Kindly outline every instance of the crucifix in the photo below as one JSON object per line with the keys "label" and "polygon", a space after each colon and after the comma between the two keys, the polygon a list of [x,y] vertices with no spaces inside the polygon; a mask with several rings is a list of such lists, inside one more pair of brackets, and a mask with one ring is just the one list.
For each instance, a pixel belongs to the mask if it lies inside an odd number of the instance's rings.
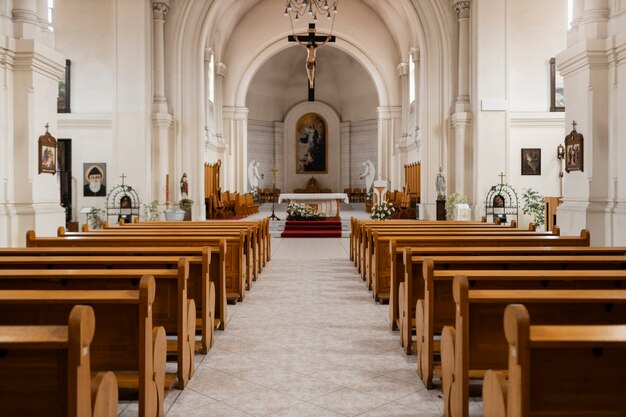
{"label": "crucifix", "polygon": [[125,178],[127,178],[123,172],[122,175],[120,177],[122,180],[122,186],[124,186]]}
{"label": "crucifix", "polygon": [[310,23],[309,26],[308,33],[304,35],[288,35],[288,42],[297,42],[297,44],[307,50],[306,67],[308,82],[308,101],[315,101],[315,81],[316,59],[316,51],[325,45],[329,42],[335,42],[335,36],[328,35],[326,36],[317,36],[316,33],[315,23]]}
{"label": "crucifix", "polygon": [[499,184],[503,185],[504,184],[503,179],[506,175],[502,172],[498,175],[500,178],[501,183]]}

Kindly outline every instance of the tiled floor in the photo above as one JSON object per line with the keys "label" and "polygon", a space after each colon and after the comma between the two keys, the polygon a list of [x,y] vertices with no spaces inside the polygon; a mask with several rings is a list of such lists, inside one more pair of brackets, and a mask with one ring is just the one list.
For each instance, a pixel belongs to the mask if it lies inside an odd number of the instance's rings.
{"label": "tiled floor", "polygon": [[[442,415],[442,401],[438,390],[428,391],[418,379],[415,370],[415,356],[406,356],[400,348],[398,334],[389,330],[387,306],[375,303],[349,260],[347,239],[272,239],[272,260],[254,284],[245,301],[229,308],[230,319],[225,331],[217,332],[215,344],[207,356],[196,356],[197,370],[185,391],[172,390],[166,398],[166,417],[235,416],[413,416],[426,417]],[[120,416],[136,415],[136,404],[120,405]],[[472,414],[480,415],[480,403],[472,403]]]}

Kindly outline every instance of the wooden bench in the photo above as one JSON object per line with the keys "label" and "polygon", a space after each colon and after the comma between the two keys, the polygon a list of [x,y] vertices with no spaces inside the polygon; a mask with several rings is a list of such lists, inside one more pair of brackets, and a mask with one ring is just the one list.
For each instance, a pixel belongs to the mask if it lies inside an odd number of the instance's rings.
{"label": "wooden bench", "polygon": [[[197,325],[201,330],[202,337],[199,348],[201,353],[206,354],[213,343],[214,327],[224,330],[227,322],[227,303],[225,277],[225,263],[226,243],[222,242],[219,247],[68,247],[36,248],[0,248],[0,264],[12,268],[20,268],[24,267],[18,262],[14,263],[3,258],[21,257],[25,256],[46,258],[63,257],[70,257],[66,262],[76,262],[72,257],[90,257],[99,259],[90,261],[91,263],[100,262],[103,268],[133,268],[135,264],[139,268],[177,268],[177,264],[180,257],[185,257],[189,263],[188,298],[194,299],[197,308]],[[41,259],[33,262],[48,264],[48,268],[52,268],[56,264],[62,265],[66,261]],[[208,275],[209,281],[202,278]]]}
{"label": "wooden bench", "polygon": [[226,246],[225,257],[225,278],[227,297],[230,301],[244,300],[245,294],[245,266],[243,246],[245,233],[241,232],[238,237],[210,237],[158,236],[108,236],[104,235],[98,236],[45,237],[36,237],[35,232],[31,230],[27,232],[26,241],[26,246],[42,248],[47,247],[175,247],[179,246],[190,247],[194,246],[199,247],[207,246],[211,247],[218,246],[225,242]]}
{"label": "wooden bench", "polygon": [[0,289],[61,290],[73,290],[98,291],[104,289],[127,290],[137,290],[142,276],[153,276],[156,282],[154,302],[151,307],[154,326],[164,326],[166,334],[176,335],[176,340],[167,343],[166,349],[176,353],[177,369],[176,368],[177,387],[183,390],[194,372],[195,330],[195,302],[186,298],[186,262],[179,262],[179,269],[22,269],[0,269]]}
{"label": "wooden bench", "polygon": [[[444,327],[441,340],[442,378],[442,389],[444,400],[444,415],[463,417],[469,416],[469,379],[482,379],[487,369],[507,369],[508,346],[502,325],[505,307],[509,304],[523,303],[533,317],[534,323],[556,325],[595,325],[626,324],[626,289],[605,289],[611,287],[615,288],[614,276],[604,277],[600,274],[589,276],[572,270],[570,277],[564,279],[572,281],[553,282],[569,289],[516,289],[526,287],[528,283],[523,277],[494,285],[508,287],[508,289],[482,289],[489,285],[480,285],[481,289],[470,289],[467,277],[457,275],[454,280],[454,298],[456,305],[455,325]],[[626,283],[626,272],[623,272],[621,283]],[[544,275],[549,279],[551,271],[544,271]]]}
{"label": "wooden bench", "polygon": [[[189,229],[214,229],[252,227],[259,233],[257,233],[262,255],[262,266],[265,266],[267,262],[271,259],[271,236],[269,232],[269,228],[270,222],[268,217],[258,221],[221,221],[217,220],[205,221],[179,221],[157,222],[141,222],[135,217],[133,224],[120,223],[121,226],[140,229],[145,228],[154,228],[163,229],[170,228],[178,229],[182,228]],[[105,222],[105,228],[109,226]]]}
{"label": "wooden bench", "polygon": [[93,312],[89,306],[75,306],[64,321],[67,325],[41,326],[0,326],[0,381],[1,415],[8,417],[39,416],[62,417],[114,417],[117,413],[117,385],[114,375],[110,372],[101,372],[92,377],[91,372],[90,345],[94,336],[95,321]]}
{"label": "wooden bench", "polygon": [[483,405],[485,417],[520,417],[543,416],[565,417],[576,416],[626,416],[626,403],[624,396],[626,387],[626,325],[582,326],[534,325],[535,320],[522,305],[511,305],[506,308],[504,316],[504,327],[508,348],[508,382],[503,374],[491,371],[487,372],[483,388]]}
{"label": "wooden bench", "polygon": [[[457,270],[436,270],[432,272],[426,272],[426,262],[425,269],[426,292],[424,300],[419,300],[416,304],[415,326],[416,330],[416,344],[418,372],[425,385],[432,388],[432,379],[434,371],[434,354],[439,351],[435,336],[441,333],[444,326],[454,324],[455,316],[455,306],[452,291],[452,282],[455,276],[461,272]],[[467,269],[462,272],[476,282],[476,286],[488,285],[488,288],[495,288],[497,284],[502,288],[509,288],[505,282],[519,280],[523,277],[527,282],[526,287],[535,289],[550,288],[563,286],[561,282],[571,276],[572,270],[550,270],[550,279],[545,278],[545,272],[533,269],[523,270],[471,270]],[[622,264],[610,264],[605,266],[602,261],[598,261],[596,267],[589,265],[592,269],[584,272],[590,274],[601,274],[609,276],[614,273],[618,278],[625,272]],[[614,266],[616,270],[600,270]],[[549,267],[549,260],[544,264]],[[583,264],[579,264],[580,268],[584,268]],[[577,270],[579,274],[584,273]]]}
{"label": "wooden bench", "polygon": [[373,296],[378,300],[389,300],[391,288],[391,269],[393,265],[392,254],[397,254],[397,248],[409,247],[456,246],[523,246],[527,247],[536,246],[589,246],[589,231],[583,230],[580,237],[568,236],[537,235],[527,232],[523,233],[502,231],[496,232],[477,232],[469,231],[446,235],[433,235],[416,233],[412,236],[383,235],[379,237],[378,232],[374,232],[374,254],[371,259],[370,264],[372,288]]}

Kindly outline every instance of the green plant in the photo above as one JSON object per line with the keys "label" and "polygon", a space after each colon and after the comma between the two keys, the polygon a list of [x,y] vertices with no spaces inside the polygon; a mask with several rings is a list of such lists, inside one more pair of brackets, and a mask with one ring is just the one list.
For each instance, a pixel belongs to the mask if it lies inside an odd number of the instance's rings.
{"label": "green plant", "polygon": [[183,210],[186,211],[192,210],[191,209],[194,202],[193,200],[186,198],[182,198],[178,203],[178,207]]}
{"label": "green plant", "polygon": [[159,204],[157,200],[147,203],[142,204],[143,213],[145,218],[149,221],[156,221],[160,220],[160,215]]}
{"label": "green plant", "polygon": [[457,204],[467,204],[468,200],[466,196],[459,193],[452,193],[446,197],[445,210],[446,208],[446,220],[454,220],[454,209]]}
{"label": "green plant", "polygon": [[545,221],[544,212],[544,197],[536,191],[531,188],[527,188],[522,197],[523,201],[522,212],[528,215],[533,216],[535,225],[539,228],[543,225]]}
{"label": "green plant", "polygon": [[388,201],[383,201],[372,206],[372,213],[371,218],[374,220],[386,220],[390,218],[395,211],[392,203]]}
{"label": "green plant", "polygon": [[104,212],[104,210],[99,208],[93,208],[87,215],[88,222],[92,230],[101,229],[103,226],[103,220],[102,215]]}

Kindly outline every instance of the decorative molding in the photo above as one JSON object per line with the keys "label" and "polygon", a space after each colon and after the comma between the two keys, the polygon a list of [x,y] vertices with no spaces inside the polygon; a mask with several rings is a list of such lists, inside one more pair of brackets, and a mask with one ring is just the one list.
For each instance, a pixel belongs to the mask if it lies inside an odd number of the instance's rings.
{"label": "decorative molding", "polygon": [[541,113],[509,112],[510,120],[510,128],[559,128],[564,129],[565,123],[565,114],[561,112]]}
{"label": "decorative molding", "polygon": [[113,124],[112,119],[112,114],[110,113],[89,114],[71,113],[59,113],[57,116],[57,127],[60,129],[86,129],[84,128],[93,129],[112,129]]}
{"label": "decorative molding", "polygon": [[464,0],[460,0],[462,1],[456,1],[454,4],[454,10],[457,15],[459,19],[469,18],[470,6],[470,1]]}
{"label": "decorative molding", "polygon": [[165,16],[169,10],[169,0],[155,0],[152,2],[153,12],[153,18],[156,19],[161,19],[161,20],[165,18]]}
{"label": "decorative molding", "polygon": [[396,68],[396,72],[399,78],[400,77],[409,75],[409,64],[404,62],[399,64],[398,64]]}

